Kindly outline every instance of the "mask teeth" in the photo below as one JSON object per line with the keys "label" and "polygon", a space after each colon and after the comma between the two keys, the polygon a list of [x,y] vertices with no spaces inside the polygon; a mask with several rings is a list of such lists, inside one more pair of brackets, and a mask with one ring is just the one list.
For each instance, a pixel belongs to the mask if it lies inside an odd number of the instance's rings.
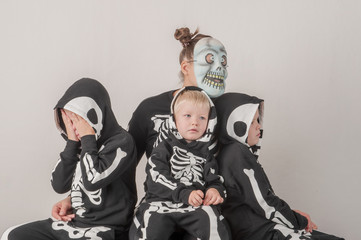
{"label": "mask teeth", "polygon": [[211,87],[218,89],[223,89],[224,87],[224,83],[222,82],[218,83],[213,81],[214,80],[211,80],[206,77],[205,77],[202,82]]}
{"label": "mask teeth", "polygon": [[206,76],[206,77],[215,79],[220,80],[224,81],[222,80],[224,80],[224,76],[219,74],[219,73],[212,72],[208,72]]}
{"label": "mask teeth", "polygon": [[[213,88],[220,89],[224,89],[224,85],[223,80],[224,82],[224,76],[217,73],[212,72],[208,72],[206,76],[203,80],[202,83],[204,83],[209,86]],[[220,82],[216,82],[213,80],[211,79],[216,79],[222,81]]]}

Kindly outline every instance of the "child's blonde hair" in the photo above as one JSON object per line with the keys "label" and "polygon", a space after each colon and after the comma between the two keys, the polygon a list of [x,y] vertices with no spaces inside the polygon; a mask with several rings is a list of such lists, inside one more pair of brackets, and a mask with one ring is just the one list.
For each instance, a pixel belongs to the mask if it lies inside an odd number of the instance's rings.
{"label": "child's blonde hair", "polygon": [[174,109],[174,114],[177,113],[178,110],[180,105],[186,101],[187,101],[194,104],[195,105],[207,106],[210,110],[210,103],[208,97],[203,93],[197,90],[185,90],[181,92],[175,101],[173,111]]}

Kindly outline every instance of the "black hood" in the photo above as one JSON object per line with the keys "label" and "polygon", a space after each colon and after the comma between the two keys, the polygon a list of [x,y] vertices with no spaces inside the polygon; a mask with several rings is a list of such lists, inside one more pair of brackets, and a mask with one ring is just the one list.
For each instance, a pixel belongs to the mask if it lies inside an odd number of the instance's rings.
{"label": "black hood", "polygon": [[[263,100],[256,97],[244,94],[238,93],[226,93],[219,97],[215,101],[215,105],[217,110],[218,120],[218,141],[222,144],[228,144],[236,141],[250,147],[247,143],[248,132],[254,116],[258,108],[259,110],[259,116],[261,128],[261,139],[263,134]],[[259,155],[260,142],[250,149],[255,155]]]}
{"label": "black hood", "polygon": [[56,124],[62,135],[67,139],[65,127],[61,117],[60,110],[62,108],[73,112],[85,119],[94,129],[98,146],[101,146],[105,140],[119,133],[122,129],[117,122],[111,107],[110,97],[107,91],[101,83],[93,79],[84,78],[77,81],[67,89],[65,93],[58,102],[54,108]]}

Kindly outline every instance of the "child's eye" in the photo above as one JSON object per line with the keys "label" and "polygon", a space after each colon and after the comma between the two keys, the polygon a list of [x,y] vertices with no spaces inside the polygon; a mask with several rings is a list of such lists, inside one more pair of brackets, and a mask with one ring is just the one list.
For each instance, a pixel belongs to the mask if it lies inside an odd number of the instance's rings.
{"label": "child's eye", "polygon": [[206,120],[206,118],[202,116],[199,118],[202,120]]}
{"label": "child's eye", "polygon": [[192,116],[189,114],[185,114],[185,118],[186,116],[187,118]]}

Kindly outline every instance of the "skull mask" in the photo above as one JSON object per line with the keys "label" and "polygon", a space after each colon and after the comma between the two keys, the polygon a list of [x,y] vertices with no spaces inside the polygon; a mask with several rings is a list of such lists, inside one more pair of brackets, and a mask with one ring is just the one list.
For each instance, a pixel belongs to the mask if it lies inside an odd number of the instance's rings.
{"label": "skull mask", "polygon": [[211,98],[217,97],[223,94],[225,90],[225,80],[228,74],[226,67],[227,67],[227,54],[223,45],[219,40],[209,37],[199,40],[195,46],[194,51],[194,70],[198,86],[204,90]]}
{"label": "skull mask", "polygon": [[103,115],[101,110],[97,103],[92,99],[92,98],[83,96],[84,97],[78,97],[71,100],[64,106],[64,108],[77,114],[87,121],[92,128],[94,129],[95,133],[96,139],[99,139],[103,125],[102,123],[103,119]]}

